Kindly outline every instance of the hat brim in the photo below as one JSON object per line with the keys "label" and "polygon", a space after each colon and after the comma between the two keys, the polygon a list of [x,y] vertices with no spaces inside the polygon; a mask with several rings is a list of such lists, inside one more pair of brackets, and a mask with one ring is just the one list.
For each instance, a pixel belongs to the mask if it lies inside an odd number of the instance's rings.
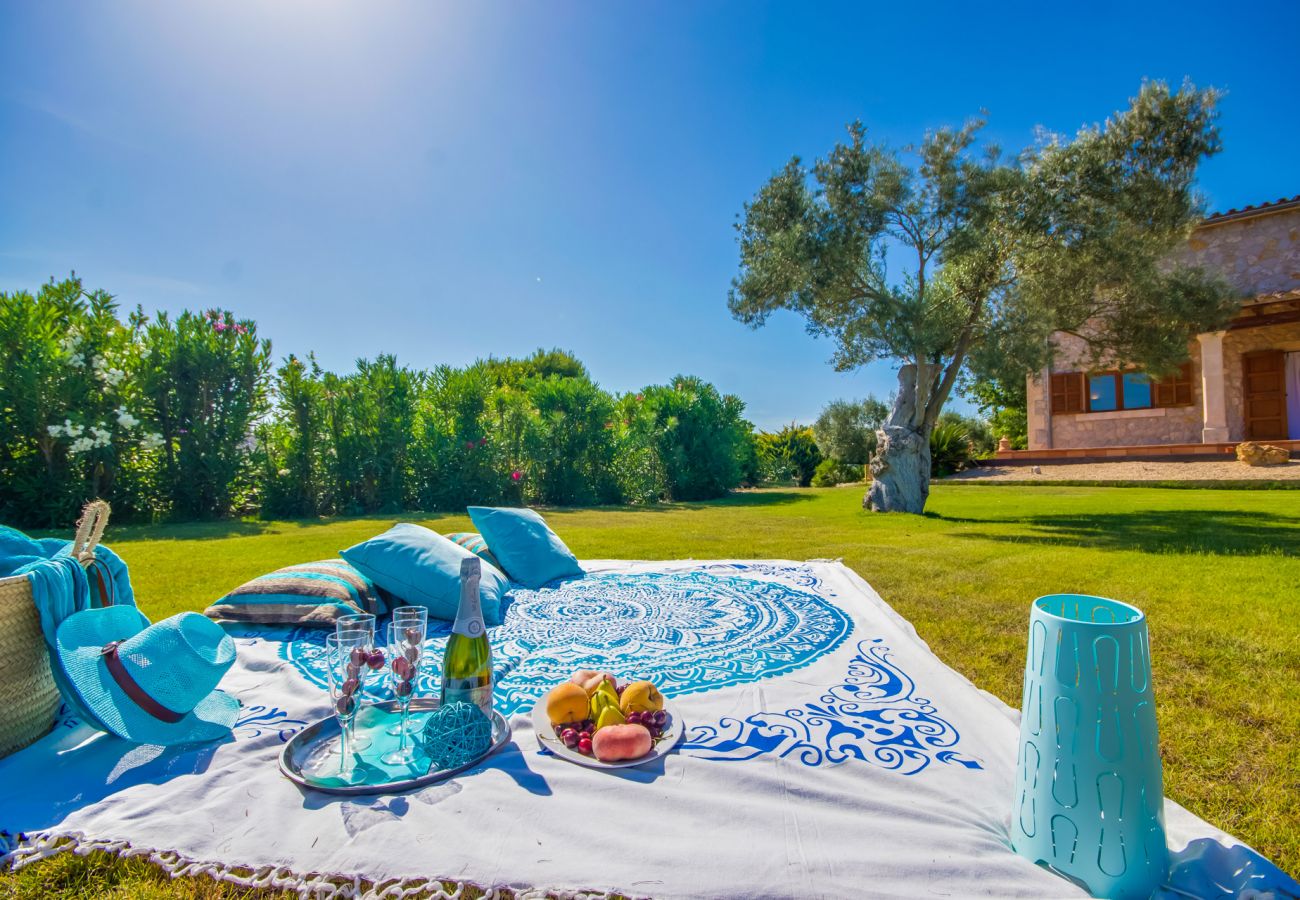
{"label": "hat brim", "polygon": [[164,722],[141,709],[118,686],[103,660],[102,647],[110,642],[126,640],[149,626],[148,620],[134,607],[115,606],[78,612],[61,623],[56,636],[58,656],[68,681],[79,696],[80,702],[104,730],[136,743],[167,745],[207,742],[228,737],[238,714],[239,702],[221,691],[214,691],[201,700],[193,710],[175,723]]}

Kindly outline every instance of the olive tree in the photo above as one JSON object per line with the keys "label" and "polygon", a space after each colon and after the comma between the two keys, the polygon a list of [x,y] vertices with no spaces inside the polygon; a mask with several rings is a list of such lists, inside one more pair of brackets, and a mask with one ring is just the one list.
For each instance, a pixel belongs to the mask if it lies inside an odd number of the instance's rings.
{"label": "olive tree", "polygon": [[1203,203],[1193,188],[1197,164],[1219,149],[1215,91],[1147,83],[1125,109],[1069,138],[1043,133],[1035,144],[1011,159],[978,141],[982,120],[929,132],[918,145],[897,150],[871,141],[860,122],[849,126],[847,139],[809,169],[795,156],[760,188],[737,221],[740,266],[729,296],[730,311],[753,328],[782,308],[804,316],[809,332],[835,340],[835,368],[848,371],[878,359],[898,362],[898,385],[889,416],[879,428],[866,506],[879,511],[922,512],[929,492],[929,436],[961,373],[982,362],[1023,376],[1049,359],[1053,331],[1080,334],[1098,357],[1144,364],[1153,371],[1172,368],[1186,357],[1189,335],[1218,326],[1232,311],[1226,288],[1213,275],[1171,263],[1171,253],[1203,215]]}

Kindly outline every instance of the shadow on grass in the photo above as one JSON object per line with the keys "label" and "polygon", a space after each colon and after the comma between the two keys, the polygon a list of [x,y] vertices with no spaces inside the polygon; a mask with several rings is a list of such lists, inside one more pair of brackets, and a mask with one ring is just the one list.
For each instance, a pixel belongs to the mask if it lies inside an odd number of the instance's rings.
{"label": "shadow on grass", "polygon": [[989,525],[997,524],[1017,525],[1027,529],[1013,532],[953,531],[954,536],[994,541],[1094,547],[1100,549],[1133,550],[1150,553],[1201,553],[1242,556],[1280,553],[1300,555],[1300,518],[1269,513],[1227,510],[1164,510],[1108,513],[1079,513],[980,518],[940,517],[946,522]]}
{"label": "shadow on grass", "polygon": [[[454,516],[464,516],[463,511],[433,511],[410,510],[402,512],[379,512],[346,516],[283,520],[240,519],[136,525],[110,526],[106,543],[127,543],[139,541],[201,541],[254,536],[357,521],[398,522],[405,521],[426,522]],[[815,499],[815,494],[805,489],[742,491],[714,500],[675,502],[629,506],[542,506],[537,508],[547,515],[589,512],[627,512],[648,513],[733,507],[749,508],[786,505]],[[60,532],[32,531],[33,535],[65,538],[70,536]]]}

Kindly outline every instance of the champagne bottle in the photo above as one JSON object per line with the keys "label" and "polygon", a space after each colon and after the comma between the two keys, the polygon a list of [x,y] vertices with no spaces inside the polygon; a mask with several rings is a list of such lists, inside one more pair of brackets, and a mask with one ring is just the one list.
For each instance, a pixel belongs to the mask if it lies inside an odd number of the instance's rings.
{"label": "champagne bottle", "polygon": [[462,560],[460,573],[461,591],[459,605],[452,633],[446,645],[441,674],[441,701],[443,705],[459,701],[476,704],[486,714],[491,715],[493,687],[490,646],[482,614],[480,592],[481,561],[476,556]]}

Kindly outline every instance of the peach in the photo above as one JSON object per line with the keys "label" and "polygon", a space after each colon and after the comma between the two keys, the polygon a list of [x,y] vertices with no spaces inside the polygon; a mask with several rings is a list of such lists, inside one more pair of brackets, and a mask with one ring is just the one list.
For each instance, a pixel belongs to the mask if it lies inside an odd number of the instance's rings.
{"label": "peach", "polygon": [[583,688],[588,696],[594,693],[602,681],[606,681],[613,687],[617,687],[615,676],[607,672],[601,672],[594,670],[580,670],[570,677],[570,682]]}
{"label": "peach", "polygon": [[638,724],[609,725],[597,731],[592,738],[593,752],[597,759],[603,762],[612,762],[639,758],[650,752],[653,742],[650,732],[643,726]]}

